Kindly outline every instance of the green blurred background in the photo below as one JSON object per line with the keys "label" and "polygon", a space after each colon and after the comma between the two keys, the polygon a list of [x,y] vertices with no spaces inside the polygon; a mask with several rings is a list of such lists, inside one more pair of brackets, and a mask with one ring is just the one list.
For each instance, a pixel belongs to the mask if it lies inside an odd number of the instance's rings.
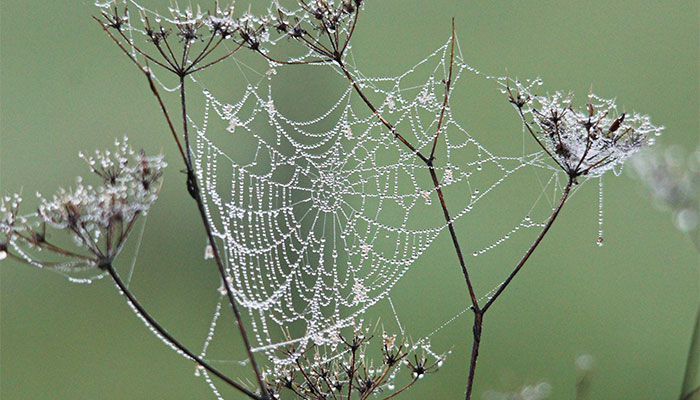
{"label": "green blurred background", "polygon": [[[573,360],[585,352],[595,357],[590,399],[674,399],[679,394],[698,297],[698,255],[691,242],[673,227],[670,215],[654,208],[647,192],[627,174],[605,177],[605,246],[597,248],[597,184],[589,181],[567,207],[524,271],[487,316],[474,398],[488,390],[507,391],[544,381],[553,385],[552,399],[572,398],[577,375]],[[97,11],[90,2],[5,1],[0,4],[1,87],[0,193],[23,191],[30,210],[36,190],[47,194],[74,183],[73,177],[88,172],[76,152],[112,147],[113,138],[128,134],[133,145],[154,153],[163,150],[171,164],[161,196],[149,216],[131,288],[148,309],[177,336],[197,350],[204,339],[217,297],[211,295],[219,283],[214,264],[202,262],[203,234],[193,202],[187,197],[175,150],[144,79],[106,37],[91,17]],[[660,143],[693,149],[698,143],[699,2],[603,1],[569,2],[541,1],[506,2],[381,0],[368,2],[359,25],[353,52],[367,75],[393,75],[405,70],[446,41],[453,16],[466,62],[490,74],[544,78],[547,90],[572,90],[582,99],[591,87],[603,97],[616,97],[621,108],[651,114],[653,122],[667,126]],[[59,275],[4,261],[1,266],[0,397],[4,399],[213,399],[205,383],[193,374],[194,368],[149,333],[107,281],[75,286]],[[414,337],[425,335],[466,306],[463,285],[447,234],[442,235],[398,284],[391,296]],[[461,318],[433,338],[435,350],[454,349],[440,372],[423,380],[402,399],[459,398],[464,391],[466,353],[470,345],[471,317]],[[512,130],[513,139],[482,136],[486,143],[517,153],[522,139],[516,116],[507,106],[478,101],[465,79],[451,107],[457,111],[462,100],[477,112],[454,113],[475,137]],[[324,83],[299,75],[280,96],[308,104],[309,116],[324,109]],[[512,266],[524,250],[525,241],[504,249],[487,262]],[[473,219],[458,226],[463,238],[477,238],[493,222]],[[232,89],[240,80],[231,64],[218,69]],[[535,182],[517,184],[511,195],[516,199]],[[319,92],[300,90],[319,83]],[[247,9],[247,2],[238,2],[238,9]]]}

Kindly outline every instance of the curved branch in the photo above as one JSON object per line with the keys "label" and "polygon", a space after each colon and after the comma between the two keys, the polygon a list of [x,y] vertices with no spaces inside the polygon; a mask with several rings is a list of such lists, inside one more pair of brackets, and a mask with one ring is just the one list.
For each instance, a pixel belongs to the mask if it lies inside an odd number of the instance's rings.
{"label": "curved branch", "polygon": [[171,335],[150,315],[136,299],[130,291],[125,285],[110,262],[100,266],[100,269],[107,271],[112,279],[119,288],[122,293],[127,297],[128,301],[145,321],[171,344],[190,358],[196,362],[208,371],[224,381],[228,384],[247,396],[252,399],[260,400],[262,399],[240,384],[234,381],[222,373],[192,352]]}

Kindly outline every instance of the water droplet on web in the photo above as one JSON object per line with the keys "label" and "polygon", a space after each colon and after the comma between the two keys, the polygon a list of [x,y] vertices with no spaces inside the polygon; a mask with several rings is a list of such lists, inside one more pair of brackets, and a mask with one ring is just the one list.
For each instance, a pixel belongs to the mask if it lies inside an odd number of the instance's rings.
{"label": "water droplet on web", "polygon": [[204,257],[205,260],[214,258],[214,252],[213,247],[209,244],[208,244],[205,246]]}
{"label": "water droplet on web", "polygon": [[599,247],[603,246],[603,181],[602,176],[599,179],[599,199],[598,222],[599,228],[598,233],[597,244]]}

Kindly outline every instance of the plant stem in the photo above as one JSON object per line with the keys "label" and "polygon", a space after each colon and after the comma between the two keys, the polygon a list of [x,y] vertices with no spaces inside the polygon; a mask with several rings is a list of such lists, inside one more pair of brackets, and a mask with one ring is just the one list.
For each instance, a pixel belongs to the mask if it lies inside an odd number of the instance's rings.
{"label": "plant stem", "polygon": [[521,269],[538,246],[551,227],[569,196],[571,188],[575,180],[575,176],[570,176],[564,189],[560,200],[541,232],[503,283],[501,284],[496,292],[480,310],[474,310],[475,318],[473,328],[473,334],[472,351],[469,368],[469,372],[467,384],[465,392],[465,400],[470,400],[472,392],[475,372],[483,325],[483,317],[486,312],[514,278]]}
{"label": "plant stem", "polygon": [[196,202],[206,233],[209,243],[212,248],[215,260],[226,291],[229,302],[233,311],[240,334],[258,384],[262,394],[262,399],[266,400],[270,398],[268,391],[254,357],[247,333],[243,325],[241,316],[232,291],[227,280],[226,270],[214,238],[212,231],[200,193],[200,189],[197,181],[191,161],[191,153],[189,145],[188,128],[185,97],[184,76],[180,78],[181,91],[181,104],[185,144],[187,157],[185,160],[187,171],[187,187],[189,192]]}
{"label": "plant stem", "polygon": [[574,181],[574,177],[568,179],[568,181],[563,191],[561,199],[544,227],[538,236],[514,269],[506,279],[499,287],[495,294],[491,297],[483,307],[482,311],[486,312],[520,270],[538,246],[551,227],[554,221],[557,217],[568,197]]}
{"label": "plant stem", "polygon": [[696,319],[691,340],[686,367],[685,374],[682,386],[681,399],[684,400],[689,400],[694,399],[693,395],[697,395],[700,394],[699,378],[700,372],[697,372],[700,368],[698,365],[700,361],[700,357],[698,354],[698,348],[700,348],[700,306],[697,312]]}
{"label": "plant stem", "polygon": [[483,325],[483,311],[474,311],[475,315],[473,327],[473,335],[472,348],[469,367],[467,385],[465,393],[465,399],[468,400],[471,398],[476,366],[479,350]]}
{"label": "plant stem", "polygon": [[154,329],[171,344],[183,353],[207,370],[247,396],[252,399],[260,400],[262,399],[238,383],[232,380],[196,355],[166,331],[143,307],[136,299],[130,291],[125,285],[110,262],[100,266],[100,268],[107,271],[120,290],[127,298],[129,302],[143,319]]}
{"label": "plant stem", "polygon": [[[454,24],[453,27],[453,43],[451,53],[449,75],[445,82],[446,90],[441,113],[439,119],[436,133],[431,152],[430,157],[425,156],[398,133],[395,127],[384,118],[363,92],[340,59],[336,61],[356,91],[368,107],[377,117],[394,135],[399,140],[428,166],[432,182],[439,199],[443,213],[452,241],[468,290],[472,304],[471,308],[475,315],[472,348],[467,388],[466,399],[470,398],[476,363],[481,336],[483,312],[479,305],[453,224],[433,163],[435,149],[444,116],[444,111],[447,106],[451,80],[454,51]],[[566,189],[567,197],[571,181]],[[553,223],[553,217],[549,220]]]}

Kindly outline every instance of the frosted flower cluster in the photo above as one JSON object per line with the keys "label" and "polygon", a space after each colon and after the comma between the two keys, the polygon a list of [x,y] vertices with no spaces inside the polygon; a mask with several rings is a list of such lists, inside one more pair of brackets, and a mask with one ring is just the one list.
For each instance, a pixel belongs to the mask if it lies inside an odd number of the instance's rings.
{"label": "frosted flower cluster", "polygon": [[147,157],[143,151],[137,153],[129,147],[126,137],[122,142],[114,142],[117,148],[116,152],[104,151],[97,151],[93,157],[80,156],[87,161],[94,173],[103,180],[102,185],[96,186],[84,185],[79,177],[76,187],[71,190],[61,189],[51,200],[41,197],[39,213],[44,222],[58,229],[81,227],[90,227],[98,230],[95,233],[110,226],[113,222],[130,223],[139,213],[146,213],[158,195],[159,183],[165,163],[162,155]]}
{"label": "frosted flower cluster", "polygon": [[[423,345],[423,351],[419,351],[417,346],[410,346],[406,339],[398,340],[396,336],[383,333],[379,352],[368,350],[370,342],[374,337],[369,327],[355,327],[356,330],[351,337],[345,337],[338,332],[333,333],[337,339],[329,346],[315,346],[296,357],[292,362],[275,364],[273,368],[264,372],[269,390],[273,398],[285,398],[287,393],[311,400],[322,400],[348,398],[367,399],[380,394],[382,399],[393,397],[414,385],[419,380],[436,371],[441,367],[446,355],[439,355],[429,351],[429,345]],[[291,356],[297,354],[292,343],[287,351]],[[335,348],[338,344],[343,348],[339,353]]]}
{"label": "frosted flower cluster", "polygon": [[[244,43],[247,47],[255,49],[262,43],[269,41],[269,34],[264,27],[268,21],[244,12],[240,17],[234,17],[234,5],[223,7],[217,5],[213,12],[203,12],[198,5],[195,9],[190,6],[182,8],[175,3],[169,8],[170,18],[155,14],[144,8],[139,8],[138,15],[145,30],[134,29],[129,24],[129,11],[125,7],[120,11],[115,0],[101,2],[96,2],[97,6],[103,9],[103,15],[106,25],[119,31],[127,30],[133,33],[143,33],[147,36],[149,41],[158,46],[168,38],[173,31],[180,40],[188,46],[197,41],[204,40],[209,34],[213,40],[216,35],[223,39],[233,38],[237,43]],[[200,61],[204,57],[197,57],[194,64]],[[139,7],[135,2],[134,6]]]}
{"label": "frosted flower cluster", "polygon": [[[80,155],[101,180],[101,184],[94,186],[84,184],[80,176],[75,187],[71,189],[61,189],[49,199],[37,193],[40,203],[36,214],[20,218],[23,222],[21,227],[16,227],[17,213],[21,199],[17,196],[5,200],[0,207],[0,233],[6,257],[9,243],[16,251],[18,259],[37,265],[73,270],[91,268],[113,260],[121,250],[138,217],[146,214],[158,196],[163,170],[166,166],[162,155],[147,157],[144,151],[136,152],[130,147],[126,137],[121,141],[115,141],[115,151],[95,152],[94,156]],[[61,246],[47,241],[46,228],[69,232],[73,238],[74,246]],[[55,257],[48,259],[36,257],[30,254],[32,250],[50,254]]]}
{"label": "frosted flower cluster", "polygon": [[604,99],[589,93],[587,105],[581,109],[573,108],[573,95],[556,92],[552,95],[541,96],[533,93],[532,88],[538,85],[538,81],[527,84],[516,82],[512,89],[508,80],[505,90],[509,97],[509,101],[517,108],[526,127],[542,147],[568,175],[574,178],[580,176],[597,177],[612,169],[619,173],[619,167],[632,155],[644,147],[652,145],[655,137],[661,134],[663,127],[652,125],[648,116],[635,113],[619,113],[613,99]]}

